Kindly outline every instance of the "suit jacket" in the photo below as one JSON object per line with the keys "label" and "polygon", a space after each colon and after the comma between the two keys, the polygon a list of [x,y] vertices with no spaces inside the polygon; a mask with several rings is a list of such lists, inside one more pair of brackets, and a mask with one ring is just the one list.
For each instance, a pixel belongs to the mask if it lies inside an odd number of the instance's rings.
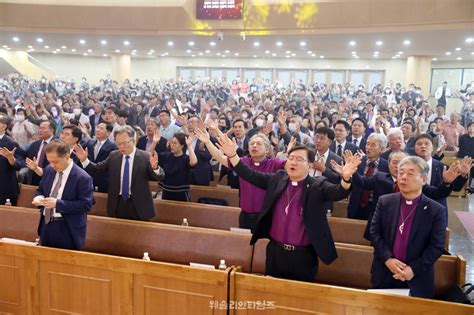
{"label": "suit jacket", "polygon": [[[320,258],[325,264],[329,264],[337,258],[337,253],[329,226],[327,220],[326,213],[326,209],[323,204],[326,200],[331,202],[345,199],[348,195],[350,191],[344,189],[340,184],[331,184],[325,177],[321,176],[315,178],[307,175],[303,188],[302,195],[303,219],[306,233],[313,247]],[[240,162],[233,168],[239,176],[259,188],[266,190],[261,212],[260,213],[251,240],[251,245],[255,244],[258,239],[265,238],[270,238],[270,227],[271,229],[274,206],[286,187],[289,181],[289,177],[285,170],[280,170],[274,174],[262,173],[253,171],[242,162]]]}
{"label": "suit jacket", "polygon": [[[97,140],[89,140],[85,146],[88,151],[88,159],[94,163],[98,163],[106,160],[112,151],[117,150],[116,145],[107,139],[104,143],[100,148],[97,158],[94,157],[94,150]],[[92,176],[93,179],[94,187],[97,187],[99,192],[105,193],[108,192],[108,174],[104,174],[100,175],[96,175]]]}
{"label": "suit jacket", "polygon": [[[91,128],[91,135],[94,135],[95,133],[96,124],[95,121],[95,114],[91,116],[89,116],[89,121]],[[102,113],[101,112],[99,119],[99,124],[105,121],[103,119],[102,117]]]}
{"label": "suit jacket", "polygon": [[[26,157],[32,160],[35,158],[38,160],[39,158],[39,151],[41,144],[44,140],[38,140],[33,142],[32,142],[26,151],[23,156],[26,160]],[[29,170],[29,175],[31,179],[29,182],[31,185],[35,185],[35,186],[39,185],[39,183],[41,179],[41,177],[37,175],[33,171]],[[46,156],[40,165],[37,165],[42,168],[46,168],[49,164],[48,160],[47,161]]]}
{"label": "suit jacket", "polygon": [[[168,151],[167,146],[167,140],[163,137],[161,137],[158,143],[155,148],[155,152],[159,154],[160,153]],[[136,147],[141,150],[146,151],[146,146],[148,138],[146,135],[141,137],[140,137],[137,142]]]}
{"label": "suit jacket", "polygon": [[[443,251],[445,240],[447,221],[447,208],[422,194],[414,215],[414,218],[409,236],[405,263],[411,267],[414,274],[414,278],[407,282],[412,296],[431,298],[434,293],[434,264],[441,255]],[[398,222],[400,210],[400,206],[401,198],[399,192],[380,197],[370,228],[370,232],[374,249],[374,256],[371,273],[372,275],[371,280],[373,288],[378,288],[381,282],[388,277],[392,277],[392,273],[385,265],[386,260],[393,257],[392,249],[396,234],[398,231]]]}
{"label": "suit jacket", "polygon": [[[431,179],[430,184],[432,186],[439,186],[443,181],[443,173],[444,167],[450,167],[445,164],[433,158],[432,161]],[[452,191],[461,191],[467,179],[462,177],[463,176],[458,176],[450,185]],[[447,207],[447,203],[446,196],[440,198],[433,198],[438,202],[442,204],[443,206]]]}
{"label": "suit jacket", "polygon": [[[346,140],[345,146],[342,148],[342,152],[343,154],[346,150],[350,150],[354,155],[356,153],[359,148],[357,146],[350,142]],[[337,155],[337,147],[338,145],[336,141],[334,141],[330,144],[329,148],[331,151]]]}
{"label": "suit jacket", "polygon": [[16,205],[16,200],[19,194],[19,188],[16,173],[21,167],[23,165],[19,146],[14,140],[14,139],[6,135],[4,135],[0,142],[0,147],[5,148],[11,151],[16,148],[15,156],[16,160],[15,164],[12,166],[4,156],[0,156],[0,199],[0,204],[5,204],[6,199],[10,199],[13,205]]}
{"label": "suit jacket", "polygon": [[341,178],[340,177],[336,172],[332,170],[332,168],[330,164],[332,160],[337,161],[335,162],[339,164],[343,161],[341,157],[329,150],[328,157],[325,164],[326,169],[325,170],[322,174],[322,176],[326,177],[330,182],[334,184],[338,184],[339,183]]}
{"label": "suit jacket", "polygon": [[[83,170],[75,164],[74,164],[64,187],[61,200],[57,200],[56,208],[56,212],[61,214],[66,222],[77,249],[82,248],[85,242],[87,221],[87,212],[91,209],[93,202],[93,182],[91,177]],[[57,173],[49,166],[44,169],[43,175],[35,195],[42,195],[46,197],[50,195],[55,177]],[[40,211],[41,215],[38,227],[38,235],[40,235],[40,229],[42,224],[44,224],[44,217],[43,213],[44,207],[40,207]]]}
{"label": "suit jacket", "polygon": [[[368,137],[364,136],[357,145],[357,147],[365,153],[366,151],[367,138]],[[352,144],[353,144],[353,139],[352,135],[349,136],[345,139]]]}
{"label": "suit jacket", "polygon": [[200,150],[201,141],[198,139],[195,146],[195,152],[198,162],[191,170],[191,185],[202,185],[209,186],[210,182],[214,179],[212,168],[210,164],[210,160],[213,159],[211,155],[205,146],[204,146],[203,150]]}
{"label": "suit jacket", "polygon": [[[364,215],[358,213],[360,206],[361,201],[362,193],[365,189],[360,185],[353,185],[349,201],[347,211],[348,209],[348,218],[357,219],[364,218]],[[378,163],[378,168],[377,172],[382,172],[389,173],[388,163],[385,159],[379,158]],[[357,173],[362,176],[364,175],[364,171],[367,165],[367,159],[365,156],[358,168]],[[368,208],[370,209],[376,205],[372,205],[373,202],[369,202]]]}
{"label": "suit jacket", "polygon": [[[136,148],[132,169],[131,190],[130,192],[137,214],[140,220],[148,220],[155,216],[155,212],[153,202],[152,195],[149,183],[150,180],[162,180],[164,177],[164,171],[160,168],[160,174],[157,174],[153,171],[149,162],[149,153]],[[110,217],[115,217],[118,204],[118,200],[120,196],[121,170],[123,156],[121,152],[117,150],[110,153],[109,157],[104,161],[97,163],[90,162],[85,169],[89,174],[94,175],[108,172],[109,176],[108,196],[107,205],[107,212]]]}
{"label": "suit jacket", "polygon": [[[373,200],[369,209],[369,213],[368,222],[365,230],[364,237],[370,241],[370,227],[378,201],[381,196],[394,193],[394,182],[391,174],[383,172],[378,172],[372,177],[361,176],[357,173],[353,175],[353,186],[354,188],[358,186],[366,189],[373,190]],[[429,198],[436,200],[445,199],[452,192],[452,184],[448,186],[442,181],[438,186],[424,185],[422,189],[422,193]]]}

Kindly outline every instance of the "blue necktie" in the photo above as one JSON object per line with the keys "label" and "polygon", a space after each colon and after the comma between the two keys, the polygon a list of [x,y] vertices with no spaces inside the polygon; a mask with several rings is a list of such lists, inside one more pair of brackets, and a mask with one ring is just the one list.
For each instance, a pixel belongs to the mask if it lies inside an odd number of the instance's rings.
{"label": "blue necktie", "polygon": [[127,156],[125,158],[125,162],[123,175],[122,180],[122,193],[121,191],[122,199],[125,200],[125,201],[129,199],[129,158],[131,157]]}

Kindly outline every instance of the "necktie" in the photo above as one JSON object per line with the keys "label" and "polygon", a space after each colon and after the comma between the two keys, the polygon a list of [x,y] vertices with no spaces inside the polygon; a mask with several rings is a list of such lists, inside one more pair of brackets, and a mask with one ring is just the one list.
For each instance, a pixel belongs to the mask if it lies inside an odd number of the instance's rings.
{"label": "necktie", "polygon": [[122,180],[122,193],[121,191],[122,199],[125,200],[125,201],[129,199],[129,167],[130,169],[129,162],[129,156],[126,156],[125,158],[125,162],[123,175]]}
{"label": "necktie", "polygon": [[395,180],[394,187],[394,192],[400,192],[399,187],[397,182]]}
{"label": "necktie", "polygon": [[337,150],[337,155],[341,157],[342,157],[342,146],[343,145],[339,144]]}
{"label": "necktie", "polygon": [[[361,208],[365,208],[369,204],[369,200],[371,193],[371,191],[369,190],[363,190],[362,193],[361,197],[360,206]],[[372,177],[375,171],[375,165],[372,161],[368,164],[368,168],[366,173],[365,174],[366,177]]]}
{"label": "necktie", "polygon": [[101,143],[98,141],[97,140],[94,150],[94,159],[96,160],[99,153],[101,147]]}
{"label": "necktie", "polygon": [[241,148],[242,148],[242,140],[238,139],[237,142],[238,147]]}
{"label": "necktie", "polygon": [[44,168],[45,154],[45,149],[47,145],[46,141],[43,141],[41,145],[38,157],[37,163],[39,167]]}
{"label": "necktie", "polygon": [[[62,181],[63,172],[60,172],[59,175],[58,180],[52,190],[49,197],[56,198],[58,194],[59,188],[61,187]],[[45,222],[47,225],[50,221],[53,214],[53,209],[51,208],[45,208],[44,211],[45,218]]]}
{"label": "necktie", "polygon": [[354,138],[353,140],[353,144],[357,146],[358,146],[358,140]]}

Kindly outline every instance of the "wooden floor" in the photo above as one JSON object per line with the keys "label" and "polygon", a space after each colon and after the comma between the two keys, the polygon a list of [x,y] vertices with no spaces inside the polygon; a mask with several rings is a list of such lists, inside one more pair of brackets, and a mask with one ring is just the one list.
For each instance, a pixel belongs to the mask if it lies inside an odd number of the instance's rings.
{"label": "wooden floor", "polygon": [[466,198],[450,197],[448,198],[449,216],[448,226],[451,231],[449,251],[454,255],[462,255],[467,260],[466,283],[474,283],[474,241],[467,232],[454,212],[455,211],[465,211],[474,212],[474,195],[471,195]]}

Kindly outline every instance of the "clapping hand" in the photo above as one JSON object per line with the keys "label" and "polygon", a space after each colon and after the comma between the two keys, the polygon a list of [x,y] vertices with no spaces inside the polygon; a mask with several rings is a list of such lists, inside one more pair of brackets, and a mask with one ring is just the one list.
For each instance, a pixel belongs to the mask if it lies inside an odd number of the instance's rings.
{"label": "clapping hand", "polygon": [[344,163],[342,161],[341,164],[338,164],[335,160],[331,160],[330,163],[332,169],[340,176],[342,176],[343,166]]}
{"label": "clapping hand", "polygon": [[219,137],[217,146],[228,158],[233,157],[237,154],[236,152],[238,148],[238,147],[235,140],[235,138],[231,141],[227,135],[223,135],[222,137]]}
{"label": "clapping hand", "polygon": [[156,151],[152,151],[154,152],[150,153],[149,161],[150,161],[151,168],[154,170],[158,169],[158,155]]}
{"label": "clapping hand", "polygon": [[468,157],[465,157],[459,165],[459,170],[461,175],[464,177],[468,176],[469,173],[472,167],[473,162],[472,158]]}
{"label": "clapping hand", "polygon": [[156,130],[154,132],[153,137],[153,141],[151,142],[158,143],[160,140],[161,136],[161,132],[160,128],[156,128]]}
{"label": "clapping hand", "polygon": [[208,143],[210,140],[210,136],[208,132],[204,129],[196,128],[194,132],[194,134],[201,142],[202,143]]}
{"label": "clapping hand", "polygon": [[342,169],[342,173],[341,176],[342,176],[344,180],[348,181],[355,172],[356,172],[359,165],[361,162],[362,158],[357,152],[354,156],[349,150],[346,150],[344,154],[345,158],[345,164]]}
{"label": "clapping hand", "polygon": [[16,148],[15,146],[12,150],[8,150],[8,148],[4,147],[0,147],[0,156],[2,156],[9,160],[14,159],[14,154],[16,150]]}
{"label": "clapping hand", "polygon": [[32,160],[28,158],[26,158],[26,165],[30,170],[35,171],[38,167],[37,160],[35,156]]}
{"label": "clapping hand", "polygon": [[460,163],[458,162],[454,162],[448,168],[445,166],[444,166],[442,175],[443,177],[444,182],[448,184],[452,183],[456,178],[457,177],[461,174],[460,169]]}
{"label": "clapping hand", "polygon": [[190,135],[185,138],[186,139],[186,143],[188,150],[192,145],[192,143],[194,139],[194,136]]}

